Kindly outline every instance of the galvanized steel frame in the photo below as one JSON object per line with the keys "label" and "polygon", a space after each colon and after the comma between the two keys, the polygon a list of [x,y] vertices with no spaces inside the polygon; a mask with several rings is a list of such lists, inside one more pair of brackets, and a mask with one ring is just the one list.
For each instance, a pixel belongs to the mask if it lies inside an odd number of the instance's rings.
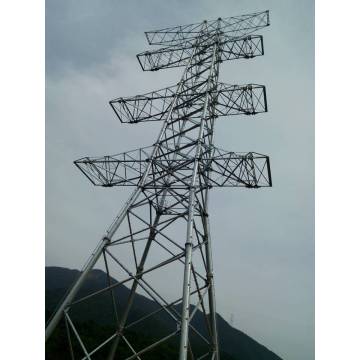
{"label": "galvanized steel frame", "polygon": [[[114,359],[120,340],[127,344],[132,354],[125,359],[137,359],[158,345],[175,337],[179,337],[179,359],[220,359],[216,318],[215,294],[208,210],[209,190],[213,187],[223,187],[230,186],[256,188],[272,186],[269,157],[252,152],[244,153],[227,152],[213,146],[214,124],[218,116],[239,115],[251,115],[268,111],[265,86],[250,84],[241,86],[218,83],[219,67],[222,61],[241,58],[251,58],[264,54],[262,36],[249,34],[269,25],[269,11],[149,32],[145,34],[150,45],[167,45],[163,49],[142,53],[137,56],[143,70],[153,71],[166,68],[185,66],[182,77],[177,85],[142,95],[112,100],[110,104],[121,122],[130,123],[149,121],[164,121],[157,141],[151,146],[111,156],[81,158],[74,163],[93,184],[106,187],[117,186],[136,186],[134,191],[119,213],[82,270],[81,275],[66,295],[46,327],[46,340],[64,316],[70,345],[70,358],[74,359],[71,340],[71,330],[84,352],[84,359],[88,359],[106,345],[110,345],[108,360]],[[78,304],[107,292],[112,299],[116,332],[90,352],[85,346],[68,311]],[[126,337],[126,330],[157,314],[162,311],[166,312],[176,325],[174,331],[142,349],[136,350]],[[182,297],[169,301],[143,277],[158,269],[164,268],[178,261],[184,269]],[[102,256],[109,283],[104,288],[81,298],[75,298],[86,277]],[[139,288],[160,307],[134,321],[128,321],[135,295]],[[130,293],[123,313],[118,315],[114,289],[123,284],[130,284]],[[131,246],[135,272],[113,253],[112,247]],[[156,245],[169,254],[168,258],[152,266],[146,267],[149,250]],[[118,283],[111,283],[108,261],[116,263],[126,276]],[[202,354],[196,354],[192,348],[188,330],[205,344],[208,350]],[[206,324],[207,334],[201,333],[191,322],[196,314],[201,314]],[[169,228],[185,220],[187,225],[185,237],[172,233]],[[137,253],[136,246],[138,242],[145,243],[141,256]],[[193,261],[193,256],[197,251],[201,256],[200,264]],[[119,233],[120,226],[125,226],[125,232]],[[182,305],[181,314],[177,309],[176,304]]]}

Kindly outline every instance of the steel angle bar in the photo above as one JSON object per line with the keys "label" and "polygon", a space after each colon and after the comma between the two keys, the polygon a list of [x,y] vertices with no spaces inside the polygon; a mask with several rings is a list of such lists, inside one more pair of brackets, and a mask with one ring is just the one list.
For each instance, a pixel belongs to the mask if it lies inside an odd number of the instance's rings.
{"label": "steel angle bar", "polygon": [[70,331],[67,317],[65,317],[65,324],[67,337],[69,345],[69,349],[71,357],[71,360],[75,360],[75,358],[72,343]]}
{"label": "steel angle bar", "polygon": [[[49,321],[46,327],[45,332],[45,341],[47,341],[51,335],[58,324],[63,315],[65,311],[73,300],[85,279],[87,275],[93,267],[96,262],[101,255],[104,248],[109,242],[109,238],[106,236],[104,236],[99,243],[94,251],[91,255],[83,268],[81,273],[79,277],[68,292],[63,300]],[[107,233],[111,236],[112,227],[110,227]],[[127,204],[124,205],[123,210],[126,208]],[[133,196],[137,195],[135,192]],[[122,212],[118,215],[121,216]]]}
{"label": "steel angle bar", "polygon": [[91,360],[90,354],[88,352],[82,340],[73,323],[70,317],[66,311],[64,313],[66,318],[76,337],[81,347],[85,354],[85,359]]}
{"label": "steel angle bar", "polygon": [[[133,280],[134,275],[129,275],[129,277],[121,281],[112,284],[108,286],[89,294],[84,296],[81,298],[75,300],[68,304],[68,306],[73,306],[80,303],[85,301],[88,300],[93,297],[104,293],[112,290],[121,285],[123,285],[131,280]],[[180,254],[179,254],[157,265],[138,273],[138,276],[141,276],[150,272],[156,269],[166,265],[172,262],[173,261],[178,260]],[[119,267],[123,267],[123,266],[113,254],[112,254],[106,249],[106,253],[111,257],[121,266]]]}
{"label": "steel angle bar", "polygon": [[191,126],[180,131],[176,131],[173,135],[167,137],[160,142],[162,144],[170,140],[180,136],[183,137],[187,138],[188,140],[192,140],[192,138],[185,136],[184,135],[189,132],[199,127],[199,124],[195,123],[195,124]]}
{"label": "steel angle bar", "polygon": [[[164,220],[160,222],[159,221],[158,227],[155,231],[155,235],[161,234],[160,235],[164,235],[166,234],[162,234],[162,229],[163,230],[170,225],[179,218],[182,216],[180,215],[176,215],[169,219]],[[109,245],[109,247],[112,246],[119,244],[123,244],[123,240],[131,236],[129,235],[120,238],[112,241]],[[153,225],[149,223],[149,226],[143,228],[133,233],[133,235],[136,235],[144,232],[148,232],[150,227]],[[180,246],[178,244],[174,243],[179,249],[183,250],[184,249]],[[148,239],[148,235],[147,237],[141,238],[138,240],[143,240]],[[171,238],[170,241],[172,241]]]}
{"label": "steel angle bar", "polygon": [[141,359],[134,348],[132,346],[130,343],[122,333],[121,336],[122,338],[131,350],[135,356],[138,360],[142,360]]}
{"label": "steel angle bar", "polygon": [[[128,273],[128,274],[136,284],[140,286],[150,297],[150,298],[160,306],[164,307],[156,297],[157,296],[163,301],[164,301],[166,305],[167,303],[150,285],[146,283],[142,277],[144,274],[144,272],[139,273],[135,275],[134,275],[121,263],[111,254],[109,252],[109,254],[113,259],[124,271]],[[169,310],[168,309],[164,309],[175,322],[179,321],[178,320],[178,319],[174,314],[176,311],[173,313]]]}
{"label": "steel angle bar", "polygon": [[[117,332],[116,332],[100,344],[94,349],[90,352],[89,351],[89,356],[93,355],[94,354],[103,347],[107,344],[117,336],[118,336]],[[85,360],[87,358],[86,356],[81,359],[81,360]]]}
{"label": "steel angle bar", "polygon": [[[208,299],[209,303],[209,316],[211,320],[212,346],[213,344],[213,357],[219,359],[220,355],[219,354],[218,329],[217,325],[216,312],[215,289],[214,282],[213,265],[211,245],[211,239],[209,221],[209,216],[204,216],[202,217],[206,241],[205,246],[206,254],[207,272],[207,276],[209,287],[209,295]],[[206,189],[204,205],[204,209],[206,214],[208,213],[209,191]]]}
{"label": "steel angle bar", "polygon": [[[138,261],[136,253],[136,249],[135,249],[133,233],[133,227],[130,218],[129,211],[127,214],[127,221],[130,234],[131,241],[131,245],[134,259],[136,269],[137,267],[138,269]],[[118,318],[117,320],[117,324],[119,322]]]}
{"label": "steel angle bar", "polygon": [[206,295],[208,291],[208,287],[206,287],[203,292],[199,295],[199,299],[192,312],[189,317],[189,321],[191,321],[197,312],[203,305],[203,300],[205,295]]}
{"label": "steel angle bar", "polygon": [[[181,314],[174,308],[169,307],[169,303],[164,299],[164,297],[159,294],[159,292],[154,289],[147,281],[142,278],[142,275],[146,272],[143,272],[140,274],[133,275],[128,269],[115,258],[112,254],[108,253],[113,259],[116,262],[133,278],[134,282],[140,286],[158,305],[164,309],[175,322],[178,322],[181,318]],[[209,342],[196,328],[189,323],[188,326],[201,338],[207,343]],[[164,304],[160,303],[161,300]],[[190,292],[189,295],[190,297]]]}
{"label": "steel angle bar", "polygon": [[[172,307],[181,302],[182,298],[183,297],[180,297],[172,302],[162,306],[148,314],[147,314],[140,318],[135,320],[124,327],[124,329],[127,329],[154,315],[164,310],[164,308],[168,308]],[[206,285],[205,285],[198,289],[200,290],[200,291],[206,288],[208,286]],[[194,295],[199,290],[193,290],[190,295]]]}
{"label": "steel angle bar", "polygon": [[125,360],[130,360],[134,359],[140,355],[150,350],[174,336],[180,331],[178,330],[177,330],[173,332],[159,340],[148,346],[131,356],[126,358]]}
{"label": "steel angle bar", "polygon": [[[207,352],[205,353],[196,359],[196,360],[200,360],[204,359],[212,353],[209,352]],[[213,353],[211,359],[211,360],[215,360],[216,358],[216,354]]]}
{"label": "steel angle bar", "polygon": [[[112,284],[109,268],[105,252],[105,250],[103,250],[103,258],[107,276],[107,282],[108,286],[111,286]],[[112,304],[115,321],[119,322],[118,321],[118,317],[117,306],[115,296],[113,290],[114,289],[110,289],[111,296],[112,300]]]}
{"label": "steel angle bar", "polygon": [[79,299],[75,300],[68,304],[69,306],[70,307],[85,301],[88,300],[93,297],[104,293],[112,290],[119,286],[124,284],[132,280],[132,277],[131,276],[119,282],[114,283],[102,289],[98,290]]}
{"label": "steel angle bar", "polygon": [[[181,174],[171,173],[171,167],[165,165],[159,168],[162,169],[156,172],[158,176],[157,178],[152,180],[145,184],[146,187],[161,188],[167,187],[171,187],[172,189],[177,188],[181,188],[186,189],[189,185],[189,181],[187,181],[191,179],[191,173],[187,175]],[[183,171],[187,170],[190,171],[190,168],[182,168]],[[172,176],[168,176],[170,172]]]}
{"label": "steel angle bar", "polygon": [[[212,325],[211,325],[208,317],[207,314],[204,303],[203,298],[205,296],[206,292],[209,292],[209,297],[211,294],[211,287],[212,285],[208,278],[205,281],[205,286],[201,287],[200,287],[196,276],[194,273],[194,279],[196,286],[196,291],[198,295],[199,299],[199,303],[200,305],[205,318],[205,321],[208,332],[209,335],[212,336]],[[206,289],[206,291],[201,298],[201,293],[202,289]],[[210,317],[211,315],[211,310],[212,312],[211,304],[209,301],[209,305]],[[195,273],[195,270],[193,265],[192,268],[192,272]],[[192,318],[195,313],[193,313],[190,317]]]}
{"label": "steel angle bar", "polygon": [[[170,263],[176,260],[180,261],[183,265],[184,264],[186,263],[182,260],[182,256],[183,258],[185,254],[184,250],[182,253],[176,254],[175,254],[155,239],[154,241],[166,251],[171,254],[173,255],[173,257],[160,263],[159,265],[156,265],[149,269],[148,269],[142,273],[144,274],[154,270]],[[194,269],[193,270],[194,274],[201,278],[204,281],[206,281],[206,278]],[[194,245],[193,250],[194,252],[204,244],[197,244],[199,245]]]}
{"label": "steel angle bar", "polygon": [[[96,296],[108,291],[112,291],[114,288],[126,283],[133,279],[133,275],[129,275],[129,277],[119,282],[110,285],[102,289],[96,291],[81,298],[74,301],[70,304],[68,304],[72,306],[89,299],[92,297]],[[137,273],[137,276],[141,276],[150,272],[166,265],[174,261],[178,260],[182,262],[181,258],[185,254],[183,250],[181,253],[175,254],[168,249],[164,247],[164,249],[168,251],[173,256],[154,266],[142,271]],[[106,248],[105,251],[109,256],[113,258],[113,260],[129,274],[128,270],[124,269],[123,266],[115,256]],[[194,250],[198,249],[198,245],[194,246]],[[154,241],[160,245],[155,238]],[[200,274],[196,273],[198,276],[202,277]],[[175,245],[180,246],[175,243]],[[180,249],[185,250],[181,248],[181,246]],[[159,233],[159,231],[156,232]]]}
{"label": "steel angle bar", "polygon": [[[106,249],[106,253],[117,263],[124,269],[124,271],[128,273],[129,277],[121,281],[108,286],[95,292],[85,296],[82,298],[76,300],[70,304],[72,306],[85,301],[95,296],[99,295],[108,291],[112,291],[113,289],[130,281],[130,280],[134,280],[134,276],[119,262],[117,258]],[[172,254],[172,257],[162,262],[143,271],[138,273],[137,276],[141,276],[157,269],[173,262],[173,261],[180,260],[181,262],[181,257],[184,257],[185,253],[184,252],[177,254]],[[173,303],[175,304],[183,298],[180,298]],[[205,280],[200,274],[196,273],[199,276]],[[205,286],[198,289],[201,291]],[[159,306],[163,306],[163,305],[158,302]],[[195,249],[199,246],[194,246],[194,251]]]}
{"label": "steel angle bar", "polygon": [[[113,246],[126,244],[129,243],[133,243],[147,240],[148,237],[147,236],[145,237],[135,238],[128,240],[126,239],[130,237],[130,235],[124,237],[120,240],[113,241],[110,245],[109,243],[109,247]],[[144,229],[139,232],[143,232],[146,230]]]}

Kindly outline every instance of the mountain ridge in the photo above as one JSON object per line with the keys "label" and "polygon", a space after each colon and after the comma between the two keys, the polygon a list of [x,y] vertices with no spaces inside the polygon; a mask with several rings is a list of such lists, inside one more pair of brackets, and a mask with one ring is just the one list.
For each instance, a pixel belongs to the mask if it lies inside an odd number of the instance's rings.
{"label": "mountain ridge", "polygon": [[[240,330],[233,327],[229,324],[217,313],[217,320],[220,346],[225,355],[229,355],[228,360],[282,360],[279,356]],[[46,308],[48,314],[52,313],[68,289],[80,274],[79,270],[53,266],[47,266],[45,270]],[[82,310],[74,317],[75,321],[84,322],[94,319],[101,326],[108,326],[113,316],[111,304],[105,298],[95,300]],[[157,334],[162,335],[166,333],[173,324],[173,321],[165,315],[159,315],[149,324],[138,329],[134,326],[134,332],[142,334],[146,336],[152,336],[155,328]],[[84,284],[79,293],[78,297],[80,297],[104,287],[107,277],[106,273],[99,269],[94,269],[89,274]],[[130,322],[141,316],[144,312],[147,312],[158,309],[158,305],[152,300],[140,294],[136,294],[133,306],[133,311],[128,318]],[[124,305],[125,301],[130,291],[126,286],[120,284],[114,289],[114,293],[119,303],[120,310]],[[119,282],[115,279],[111,278],[112,283]],[[194,325],[197,321],[197,317],[193,317]],[[98,308],[102,309],[100,317]],[[180,310],[181,304],[176,307]],[[201,329],[201,324],[196,325]]]}

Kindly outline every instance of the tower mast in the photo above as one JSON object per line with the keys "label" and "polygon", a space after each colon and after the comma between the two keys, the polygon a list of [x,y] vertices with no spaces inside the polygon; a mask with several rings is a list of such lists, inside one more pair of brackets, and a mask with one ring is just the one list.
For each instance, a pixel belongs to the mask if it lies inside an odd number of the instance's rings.
{"label": "tower mast", "polygon": [[[46,327],[47,340],[61,319],[65,318],[69,339],[75,338],[83,351],[83,359],[89,359],[98,352],[105,350],[107,359],[139,359],[146,353],[166,342],[177,343],[179,347],[179,360],[192,359],[220,359],[216,320],[216,307],[208,208],[209,190],[213,187],[237,187],[258,188],[271,186],[270,164],[267,156],[252,152],[236,153],[222,150],[213,145],[215,119],[221,116],[258,114],[267,111],[265,87],[261,85],[230,85],[219,82],[219,66],[225,60],[253,58],[264,54],[262,36],[250,34],[269,25],[269,12],[257,13],[154,31],[145,33],[150,45],[164,45],[165,47],[136,55],[144,72],[183,66],[184,71],[178,84],[142,95],[114,99],[109,103],[122,123],[135,123],[149,121],[163,121],[157,141],[151,146],[111,156],[78,159],[75,164],[94,185],[107,187],[118,186],[134,186],[135,190],[121,210],[82,270],[81,275],[67,294]],[[106,294],[111,297],[114,315],[113,323],[114,331],[109,337],[92,349],[88,349],[72,318],[77,305]],[[150,324],[152,319],[161,319],[166,316],[172,330],[141,349],[135,349],[127,337],[128,330],[142,323]],[[170,269],[175,263],[182,267],[182,291],[180,297],[169,300],[152,281],[151,275],[161,270],[175,279],[176,272]],[[81,289],[88,274],[100,260],[102,257],[109,281],[103,288],[91,293],[81,293]],[[136,319],[132,315],[136,294],[140,291],[157,303],[158,309],[146,312]],[[115,293],[121,284],[128,284],[130,291],[121,307]],[[113,274],[122,281],[112,284],[109,263],[117,269]],[[156,252],[160,250],[168,255],[160,259]],[[128,352],[121,350],[125,343]],[[202,326],[196,320],[202,318]],[[74,353],[70,345],[72,358]]]}

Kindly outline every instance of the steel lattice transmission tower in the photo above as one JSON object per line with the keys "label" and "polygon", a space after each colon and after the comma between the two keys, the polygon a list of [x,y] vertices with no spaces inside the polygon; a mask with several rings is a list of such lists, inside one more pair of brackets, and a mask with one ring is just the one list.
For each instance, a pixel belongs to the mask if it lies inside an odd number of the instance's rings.
{"label": "steel lattice transmission tower", "polygon": [[[118,359],[146,359],[147,352],[167,341],[179,346],[179,359],[219,359],[219,354],[208,208],[209,190],[213,187],[238,187],[255,188],[271,186],[269,157],[254,152],[240,153],[219,149],[213,145],[215,119],[221,116],[262,113],[267,111],[265,86],[250,84],[241,86],[225,84],[218,81],[220,64],[226,60],[253,58],[264,54],[262,36],[249,34],[269,25],[269,11],[147,32],[145,32],[149,45],[164,45],[165,47],[136,55],[144,72],[184,66],[183,75],[177,85],[142,95],[118,98],[109,102],[122,123],[135,123],[149,121],[162,121],[161,131],[154,145],[111,156],[81,158],[74,163],[93,184],[106,187],[119,186],[134,186],[134,191],[83,268],[81,275],[68,292],[46,327],[46,339],[64,316],[71,350],[76,342],[83,352],[82,360],[103,354],[97,358]],[[108,296],[113,306],[114,331],[93,349],[88,347],[75,323],[77,308],[99,296]],[[171,332],[167,333],[155,330],[163,335],[140,349],[132,344],[126,333],[138,327],[151,329],[152,324],[160,324],[160,319]],[[108,275],[108,283],[94,293],[82,293],[81,288],[89,272],[101,260]],[[137,292],[151,298],[159,306],[144,313],[134,312]],[[126,284],[130,289],[122,303],[118,305],[115,293],[121,284]],[[120,282],[111,282],[114,274]],[[174,288],[180,291],[176,297]]]}

